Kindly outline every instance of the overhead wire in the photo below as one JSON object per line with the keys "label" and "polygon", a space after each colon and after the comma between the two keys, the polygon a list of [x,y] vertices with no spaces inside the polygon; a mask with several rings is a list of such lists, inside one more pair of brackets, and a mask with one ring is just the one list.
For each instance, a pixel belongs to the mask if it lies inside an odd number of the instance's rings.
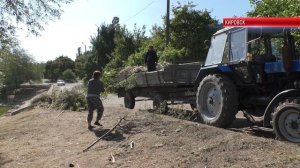
{"label": "overhead wire", "polygon": [[126,19],[124,23],[125,23],[132,19],[141,13],[145,10],[155,2],[155,0],[152,1],[143,8],[133,15],[127,19]]}

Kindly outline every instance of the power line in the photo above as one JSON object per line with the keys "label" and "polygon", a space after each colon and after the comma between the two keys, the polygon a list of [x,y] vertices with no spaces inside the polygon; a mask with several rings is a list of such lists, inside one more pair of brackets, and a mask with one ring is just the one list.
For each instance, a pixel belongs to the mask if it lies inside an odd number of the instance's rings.
{"label": "power line", "polygon": [[139,11],[135,14],[129,18],[123,23],[125,23],[133,18],[142,12],[155,2],[155,0],[154,0],[151,2]]}

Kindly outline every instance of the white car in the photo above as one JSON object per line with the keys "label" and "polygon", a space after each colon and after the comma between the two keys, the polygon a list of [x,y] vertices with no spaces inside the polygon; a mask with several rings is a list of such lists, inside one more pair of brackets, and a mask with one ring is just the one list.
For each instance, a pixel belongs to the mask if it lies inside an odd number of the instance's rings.
{"label": "white car", "polygon": [[64,86],[65,85],[65,81],[62,80],[58,80],[57,83],[58,86]]}

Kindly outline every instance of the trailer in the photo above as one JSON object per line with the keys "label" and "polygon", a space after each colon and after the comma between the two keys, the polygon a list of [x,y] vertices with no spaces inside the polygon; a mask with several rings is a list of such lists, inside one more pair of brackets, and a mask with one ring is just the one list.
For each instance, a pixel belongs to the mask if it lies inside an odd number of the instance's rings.
{"label": "trailer", "polygon": [[[124,97],[124,104],[126,108],[133,109],[136,101],[139,101],[138,97],[148,98],[149,100],[153,100],[153,107],[156,108],[160,107],[164,103],[165,108],[169,104],[176,104],[181,103],[186,104],[190,104],[192,108],[196,108],[196,90],[194,85],[194,81],[199,71],[201,66],[201,62],[194,62],[196,63],[176,64],[167,66],[162,70],[155,71],[151,72],[141,72],[133,74],[135,77],[135,83],[133,88],[120,87],[117,89],[118,97]],[[118,81],[126,80],[130,77],[124,75],[118,77]]]}

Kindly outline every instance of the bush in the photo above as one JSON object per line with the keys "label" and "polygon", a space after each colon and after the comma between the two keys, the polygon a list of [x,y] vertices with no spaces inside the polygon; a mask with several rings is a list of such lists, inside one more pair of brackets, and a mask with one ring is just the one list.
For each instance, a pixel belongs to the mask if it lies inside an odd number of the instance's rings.
{"label": "bush", "polygon": [[37,104],[41,103],[45,104],[43,103],[50,104],[51,104],[52,101],[51,96],[46,93],[44,93],[39,96],[33,99],[32,102],[33,105],[37,105]]}
{"label": "bush", "polygon": [[111,69],[107,68],[106,70],[105,68],[102,78],[102,80],[104,84],[105,88],[105,94],[113,92],[115,92],[115,87],[116,83],[115,79],[118,73],[119,72],[115,69]]}
{"label": "bush", "polygon": [[135,53],[129,56],[127,61],[126,64],[126,65],[130,66],[134,66],[143,65],[144,63],[144,58],[147,51],[144,51],[143,49],[143,51]]}
{"label": "bush", "polygon": [[[177,49],[171,46],[166,47],[168,48],[162,49],[161,48],[161,47],[156,44],[158,47],[159,48],[155,48],[158,56],[159,62],[164,63],[162,62],[174,63],[178,63],[191,62],[195,61],[195,59],[191,60],[193,59],[189,57],[188,52],[186,48]],[[153,44],[155,42],[151,41],[148,41],[148,43],[145,42],[143,47],[140,51],[129,56],[127,61],[126,64],[128,66],[135,66],[144,65],[144,58],[149,46]]]}
{"label": "bush", "polygon": [[0,117],[3,113],[4,115],[10,108],[11,107],[5,106],[0,106]]}
{"label": "bush", "polygon": [[124,80],[118,80],[117,75],[118,77],[118,72],[116,70],[112,70],[110,71],[106,71],[103,76],[102,79],[103,82],[105,86],[105,91],[104,95],[108,94],[109,93],[115,93],[119,87],[125,87],[126,90],[134,88],[136,85],[136,75],[134,74],[128,74],[129,77]]}
{"label": "bush", "polygon": [[160,57],[161,51],[165,50],[164,49],[164,40],[161,36],[157,35],[152,38],[147,40],[146,40],[143,42],[141,47],[134,53],[129,56],[127,62],[126,60],[126,65],[129,66],[135,66],[144,65],[144,58],[146,53],[147,53],[149,45],[154,46],[154,49],[157,53],[159,59]]}
{"label": "bush", "polygon": [[74,72],[70,69],[68,69],[64,71],[62,75],[62,77],[65,81],[70,82],[75,82],[76,80],[76,76]]}
{"label": "bush", "polygon": [[175,63],[180,63],[188,61],[187,59],[186,61],[187,52],[185,48],[179,50],[169,46],[169,47],[166,48],[162,53],[160,57],[160,61],[162,62]]}
{"label": "bush", "polygon": [[79,111],[82,107],[82,109],[86,109],[87,108],[87,104],[85,96],[85,88],[84,90],[82,86],[77,86],[69,90],[61,90],[57,87],[53,87],[52,93],[50,95],[48,94],[44,94],[39,97],[35,99],[31,102],[35,105],[41,104],[45,104],[45,103],[49,105],[53,108],[57,108],[61,110],[68,110]]}

